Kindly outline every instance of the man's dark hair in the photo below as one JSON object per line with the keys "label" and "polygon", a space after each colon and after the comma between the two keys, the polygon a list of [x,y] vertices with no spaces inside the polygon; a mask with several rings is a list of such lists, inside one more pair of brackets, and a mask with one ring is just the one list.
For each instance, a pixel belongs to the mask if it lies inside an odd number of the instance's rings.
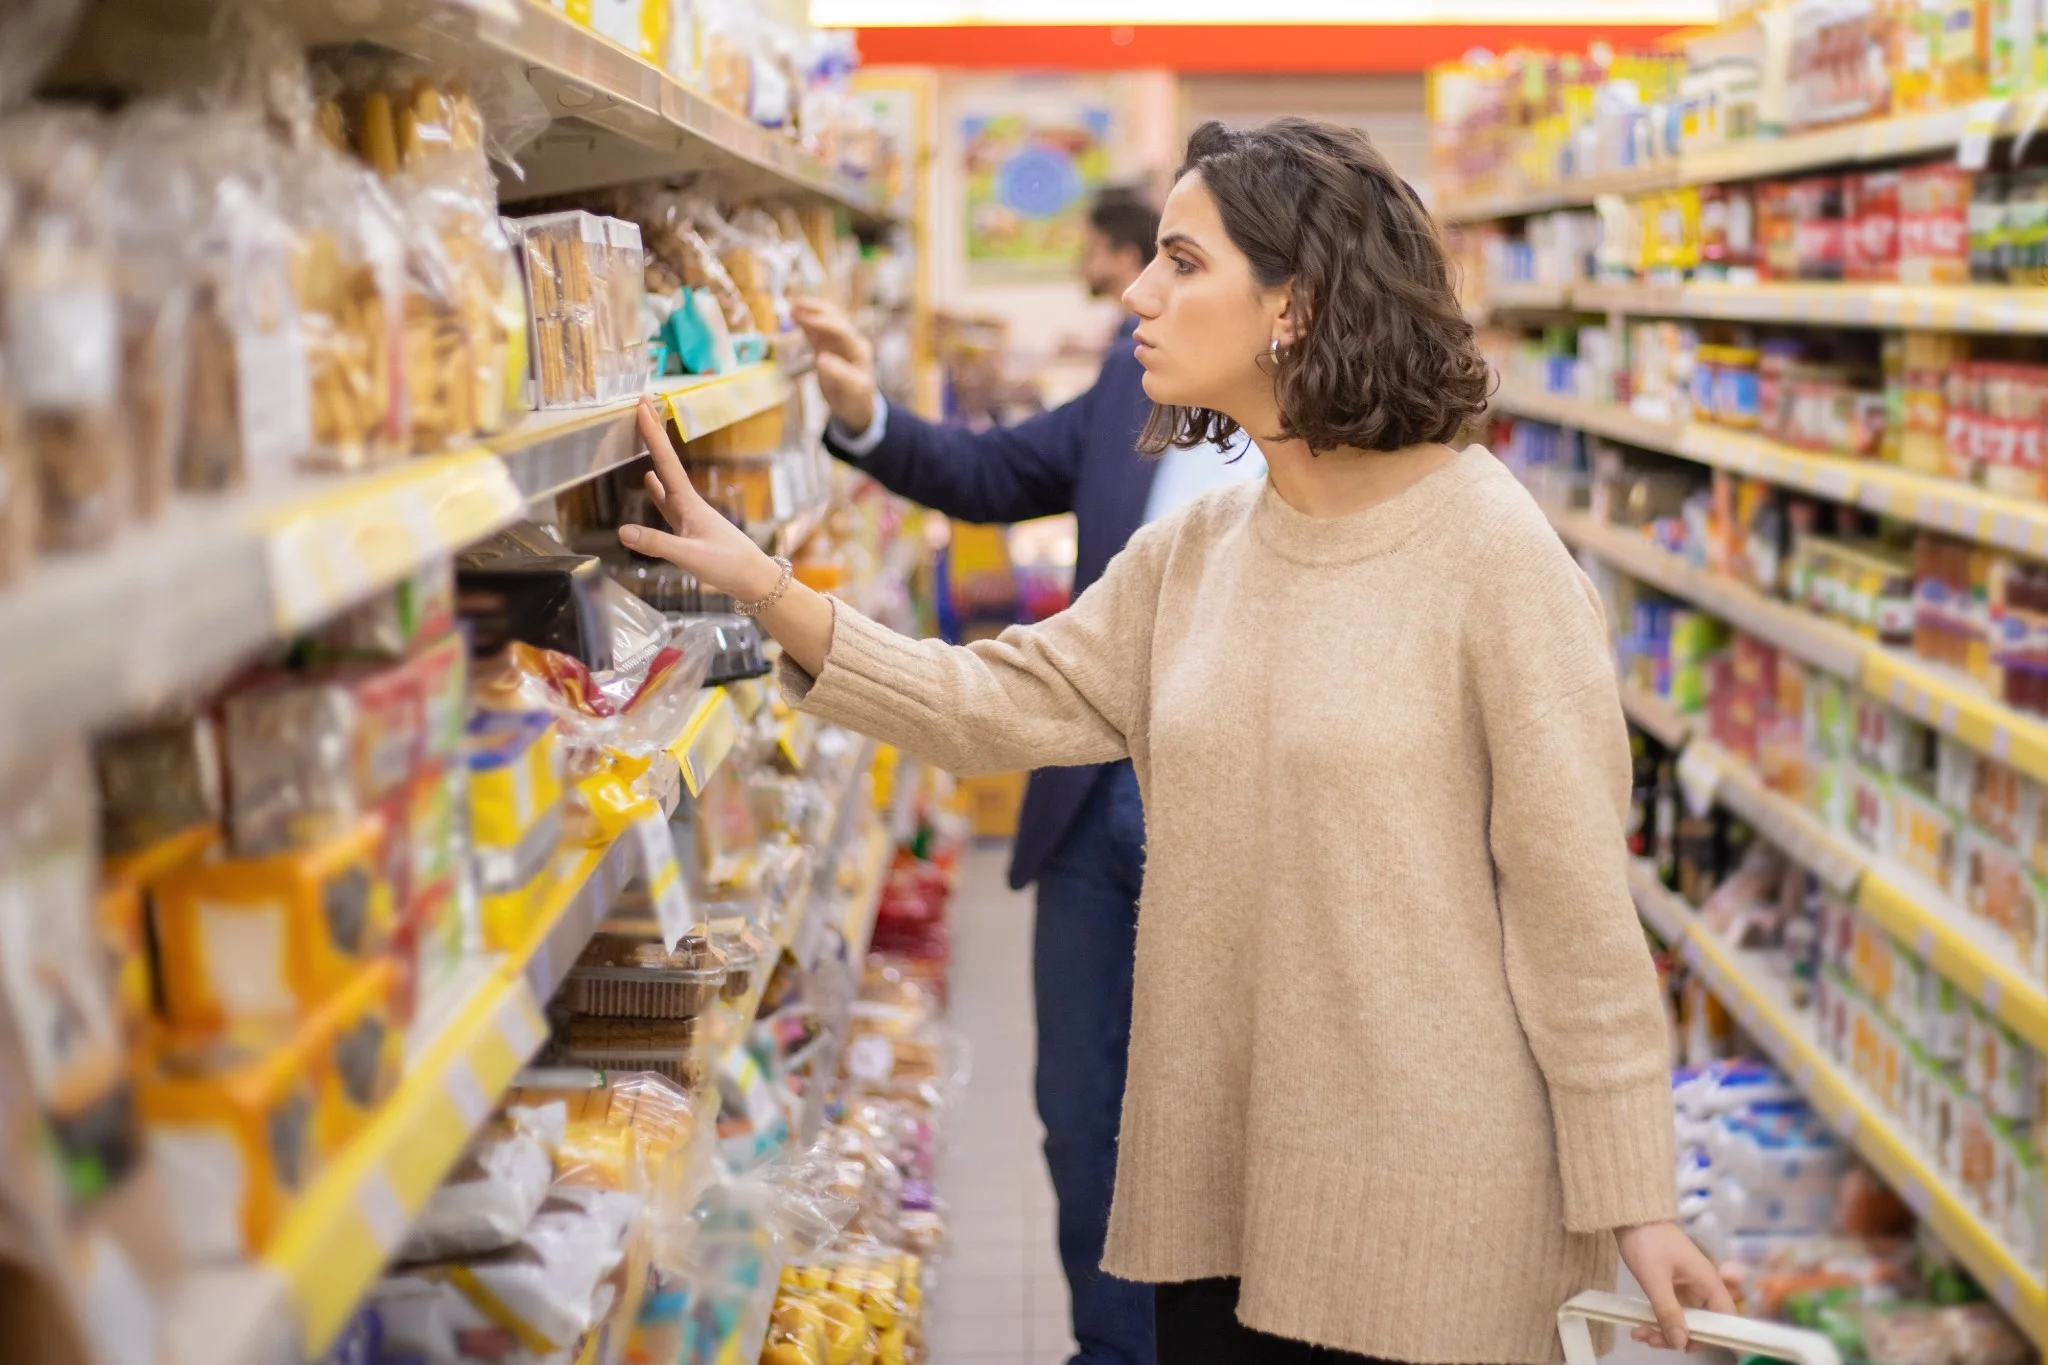
{"label": "man's dark hair", "polygon": [[1133,190],[1112,188],[1101,191],[1089,212],[1088,224],[1116,247],[1136,250],[1145,264],[1149,265],[1156,256],[1159,214]]}
{"label": "man's dark hair", "polygon": [[[1280,440],[1304,440],[1313,452],[1345,447],[1383,452],[1429,442],[1449,442],[1486,406],[1491,378],[1454,290],[1449,259],[1434,221],[1415,193],[1361,131],[1318,120],[1286,116],[1246,130],[1208,121],[1193,133],[1175,179],[1197,173],[1218,209],[1226,236],[1248,258],[1254,279],[1267,289],[1291,282],[1299,327],[1295,343],[1268,362],[1280,413]],[[1156,406],[1139,445],[1152,453],[1211,441],[1223,446],[1239,427],[1211,409]]]}

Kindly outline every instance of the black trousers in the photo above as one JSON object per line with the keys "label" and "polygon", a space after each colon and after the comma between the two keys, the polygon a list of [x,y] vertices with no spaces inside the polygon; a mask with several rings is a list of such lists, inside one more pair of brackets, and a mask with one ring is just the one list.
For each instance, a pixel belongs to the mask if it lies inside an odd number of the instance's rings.
{"label": "black trousers", "polygon": [[1244,1326],[1236,1316],[1240,1282],[1233,1277],[1156,1285],[1155,1290],[1157,1365],[1391,1365],[1374,1358],[1273,1336]]}

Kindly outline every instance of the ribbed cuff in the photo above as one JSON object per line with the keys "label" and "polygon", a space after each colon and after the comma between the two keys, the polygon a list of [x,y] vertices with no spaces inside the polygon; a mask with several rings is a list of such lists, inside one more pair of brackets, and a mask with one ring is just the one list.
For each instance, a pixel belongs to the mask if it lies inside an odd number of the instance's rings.
{"label": "ribbed cuff", "polygon": [[908,710],[901,687],[890,685],[916,669],[922,658],[915,642],[875,622],[835,598],[829,598],[834,612],[833,636],[823,671],[815,679],[784,652],[777,664],[777,682],[788,705],[825,720],[889,741]]}
{"label": "ribbed cuff", "polygon": [[1553,1088],[1550,1096],[1562,1178],[1566,1227],[1573,1232],[1591,1232],[1673,1219],[1676,1214],[1676,1167],[1674,1121],[1669,1081],[1660,1077],[1631,1087],[1577,1092]]}

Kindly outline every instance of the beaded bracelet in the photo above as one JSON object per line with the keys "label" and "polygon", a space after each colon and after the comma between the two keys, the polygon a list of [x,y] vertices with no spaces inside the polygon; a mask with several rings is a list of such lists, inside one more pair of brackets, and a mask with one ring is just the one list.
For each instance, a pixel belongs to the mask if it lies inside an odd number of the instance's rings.
{"label": "beaded bracelet", "polygon": [[774,589],[765,597],[753,603],[735,603],[733,609],[738,614],[745,617],[756,617],[774,606],[784,595],[793,578],[793,565],[788,558],[776,555],[774,562],[780,566],[780,575]]}

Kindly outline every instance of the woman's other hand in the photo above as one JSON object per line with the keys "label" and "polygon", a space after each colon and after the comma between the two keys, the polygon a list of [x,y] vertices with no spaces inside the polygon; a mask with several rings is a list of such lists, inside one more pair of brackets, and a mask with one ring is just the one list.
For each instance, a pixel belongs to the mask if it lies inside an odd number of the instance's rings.
{"label": "woman's other hand", "polygon": [[645,476],[645,488],[674,534],[636,525],[619,528],[620,541],[638,552],[667,560],[695,576],[705,586],[743,603],[759,601],[775,590],[781,567],[760,549],[747,534],[706,503],[692,485],[667,436],[666,426],[651,397],[643,397],[638,410],[638,429],[651,454],[654,467]]}
{"label": "woman's other hand", "polygon": [[1654,1348],[1692,1350],[1682,1311],[1689,1306],[1732,1315],[1736,1307],[1714,1264],[1674,1222],[1660,1222],[1619,1229],[1615,1233],[1620,1255],[1651,1304],[1659,1323],[1657,1328],[1641,1327],[1632,1330],[1633,1338]]}

